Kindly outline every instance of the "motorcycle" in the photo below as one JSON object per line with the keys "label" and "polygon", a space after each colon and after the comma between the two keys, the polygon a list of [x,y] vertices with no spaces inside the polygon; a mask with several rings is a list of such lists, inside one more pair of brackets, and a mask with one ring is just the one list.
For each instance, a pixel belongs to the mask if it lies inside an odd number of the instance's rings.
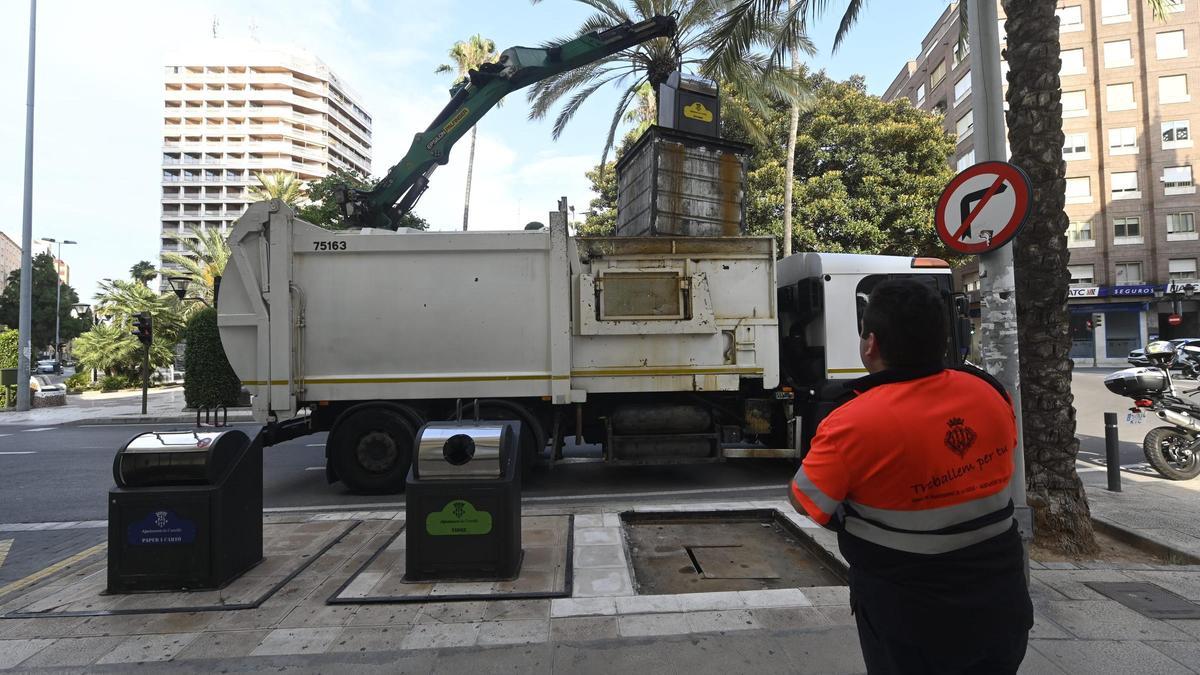
{"label": "motorcycle", "polygon": [[1170,369],[1181,356],[1170,341],[1157,341],[1146,346],[1145,355],[1151,366],[1124,369],[1108,376],[1104,381],[1105,386],[1115,394],[1133,399],[1134,403],[1127,418],[1129,422],[1140,423],[1149,412],[1173,426],[1155,427],[1147,433],[1143,442],[1143,451],[1149,464],[1164,477],[1173,480],[1188,480],[1200,475],[1200,404],[1190,398],[1200,392],[1200,387],[1184,392],[1171,380]]}

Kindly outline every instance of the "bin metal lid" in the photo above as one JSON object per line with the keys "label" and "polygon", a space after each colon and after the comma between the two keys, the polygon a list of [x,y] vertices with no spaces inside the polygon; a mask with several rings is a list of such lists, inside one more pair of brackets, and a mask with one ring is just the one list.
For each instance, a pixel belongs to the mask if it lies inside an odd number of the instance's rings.
{"label": "bin metal lid", "polygon": [[148,432],[140,435],[131,440],[121,452],[125,454],[158,453],[189,452],[207,451],[227,431],[211,432]]}
{"label": "bin metal lid", "polygon": [[[418,440],[417,463],[417,477],[424,479],[449,479],[470,478],[493,479],[502,476],[501,460],[501,446],[505,443],[507,425],[487,422],[461,423],[448,422],[426,424]],[[515,452],[517,448],[506,448],[504,452]]]}

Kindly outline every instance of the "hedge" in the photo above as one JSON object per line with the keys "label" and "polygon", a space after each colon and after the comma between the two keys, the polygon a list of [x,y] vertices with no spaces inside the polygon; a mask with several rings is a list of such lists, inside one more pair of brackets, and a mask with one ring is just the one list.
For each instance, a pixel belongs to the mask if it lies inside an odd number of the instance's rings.
{"label": "hedge", "polygon": [[189,321],[186,327],[184,337],[186,344],[184,356],[185,379],[184,390],[186,405],[192,408],[224,406],[233,406],[238,403],[241,387],[241,382],[231,368],[220,341],[217,323],[217,313],[215,309],[209,308],[197,312]]}
{"label": "hedge", "polygon": [[9,330],[5,331],[0,331],[0,368],[17,368],[18,354],[19,332],[16,330]]}

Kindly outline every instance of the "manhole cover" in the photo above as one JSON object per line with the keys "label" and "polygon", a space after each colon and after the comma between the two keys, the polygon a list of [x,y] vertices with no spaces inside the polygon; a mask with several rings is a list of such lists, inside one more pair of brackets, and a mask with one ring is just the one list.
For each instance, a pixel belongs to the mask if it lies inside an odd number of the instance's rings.
{"label": "manhole cover", "polygon": [[1135,582],[1085,582],[1086,586],[1149,618],[1158,619],[1200,619],[1200,606],[1178,595],[1151,583]]}
{"label": "manhole cover", "polygon": [[644,594],[664,594],[808,587],[845,584],[844,572],[835,559],[774,510],[750,510],[733,512],[657,513],[636,512],[621,514],[638,592]]}
{"label": "manhole cover", "polygon": [[780,577],[769,561],[754,557],[754,550],[740,545],[729,545],[725,546],[688,546],[687,549],[695,566],[704,578],[713,579],[776,579]]}

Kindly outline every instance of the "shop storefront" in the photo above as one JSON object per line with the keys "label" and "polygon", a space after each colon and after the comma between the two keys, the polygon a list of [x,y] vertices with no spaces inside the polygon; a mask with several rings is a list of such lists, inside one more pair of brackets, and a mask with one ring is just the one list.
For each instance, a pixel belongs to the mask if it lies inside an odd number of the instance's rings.
{"label": "shop storefront", "polygon": [[1069,292],[1070,331],[1072,342],[1070,356],[1082,365],[1121,365],[1125,363],[1129,352],[1144,345],[1157,323],[1157,316],[1152,316],[1151,305],[1158,290],[1161,294],[1163,287],[1152,285],[1128,285],[1124,286],[1075,286]]}

